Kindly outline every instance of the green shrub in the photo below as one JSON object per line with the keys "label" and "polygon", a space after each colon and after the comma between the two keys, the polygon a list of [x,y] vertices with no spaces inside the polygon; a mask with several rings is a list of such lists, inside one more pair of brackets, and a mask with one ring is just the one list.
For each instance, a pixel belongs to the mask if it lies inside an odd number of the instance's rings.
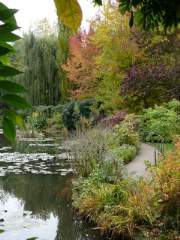
{"label": "green shrub", "polygon": [[176,135],[180,133],[180,116],[173,110],[171,110],[163,106],[156,106],[153,108],[151,108],[144,110],[141,116],[141,120],[140,129],[141,135],[144,140],[144,141],[151,142],[171,142],[173,139],[174,135]]}
{"label": "green shrub", "polygon": [[62,113],[62,119],[65,127],[69,130],[75,130],[80,122],[81,119],[84,118],[89,119],[91,115],[92,111],[92,108],[95,102],[93,99],[85,99],[87,100],[73,102],[66,104]]}
{"label": "green shrub", "polygon": [[53,127],[58,128],[56,129],[61,129],[65,126],[63,126],[62,118],[62,114],[58,112],[54,112],[52,115],[52,117],[48,119],[48,125],[50,128]]}
{"label": "green shrub", "polygon": [[114,156],[119,159],[124,160],[122,161],[126,164],[132,160],[136,155],[137,153],[137,148],[135,146],[131,145],[124,144],[122,145],[117,148],[112,149],[112,151],[111,151]]}
{"label": "green shrub", "polygon": [[42,129],[47,126],[47,121],[46,117],[42,114],[36,111],[37,112],[33,112],[30,117],[28,117],[27,121],[29,125],[33,128],[34,128],[38,130]]}
{"label": "green shrub", "polygon": [[180,114],[180,101],[176,100],[177,99],[173,99],[173,100],[165,104],[165,106],[169,109],[174,111],[178,114]]}
{"label": "green shrub", "polygon": [[124,144],[133,145],[137,147],[138,149],[140,138],[139,140],[139,135],[137,131],[136,130],[138,122],[136,117],[133,115],[128,115],[122,123],[114,127],[114,133],[115,131],[114,136],[115,137],[117,142],[120,146]]}

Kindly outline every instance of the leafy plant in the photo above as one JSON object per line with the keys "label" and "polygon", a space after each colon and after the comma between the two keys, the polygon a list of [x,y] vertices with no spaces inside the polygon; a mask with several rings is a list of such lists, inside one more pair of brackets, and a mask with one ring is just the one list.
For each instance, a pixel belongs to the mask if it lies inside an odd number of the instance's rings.
{"label": "leafy plant", "polygon": [[64,109],[62,113],[62,120],[65,126],[69,130],[75,130],[80,122],[80,121],[82,118],[89,119],[91,115],[92,111],[92,108],[95,103],[96,102],[92,99],[87,99],[81,101],[71,102],[65,105]]}
{"label": "leafy plant", "polygon": [[27,91],[20,85],[12,81],[6,80],[7,76],[9,78],[21,73],[21,72],[14,68],[8,65],[8,61],[7,54],[11,53],[15,50],[10,43],[12,43],[19,39],[19,36],[13,33],[14,30],[18,29],[18,27],[14,15],[17,11],[14,9],[10,9],[2,3],[0,3],[0,20],[2,23],[0,26],[0,104],[1,108],[0,113],[3,118],[3,129],[5,137],[10,141],[13,142],[15,141],[16,133],[16,125],[23,127],[24,125],[23,120],[20,114],[19,115],[19,110],[29,108],[30,106],[22,96],[18,95]]}
{"label": "leafy plant", "polygon": [[172,141],[174,136],[180,133],[180,122],[179,115],[174,111],[167,108],[163,106],[155,106],[154,108],[150,108],[143,111],[141,118],[140,130],[142,137],[145,141],[152,142],[162,142],[162,143],[166,142],[170,142]]}
{"label": "leafy plant", "polygon": [[127,12],[130,13],[130,17],[129,24],[131,28],[135,22],[135,24],[141,27],[145,30],[153,30],[160,29],[163,27],[165,31],[168,29],[176,28],[177,27],[179,22],[180,22],[179,13],[179,9],[180,5],[178,0],[174,0],[170,1],[166,0],[159,2],[155,1],[157,0],[145,1],[142,0],[130,2],[129,0],[121,0],[120,3],[120,10],[123,14]]}
{"label": "leafy plant", "polygon": [[123,145],[124,144],[132,145],[138,148],[140,139],[139,136],[139,135],[135,128],[136,128],[137,120],[137,119],[133,117],[130,121],[128,114],[124,121],[120,124],[115,126],[114,129],[114,137],[119,146]]}
{"label": "leafy plant", "polygon": [[112,154],[114,155],[115,159],[118,159],[123,161],[123,163],[127,164],[129,162],[136,156],[137,152],[137,148],[135,146],[126,144],[124,144],[120,146],[111,150]]}
{"label": "leafy plant", "polygon": [[45,116],[44,115],[37,112],[33,112],[31,117],[31,121],[30,119],[32,126],[33,127],[39,130],[44,128],[47,124],[47,120]]}
{"label": "leafy plant", "polygon": [[166,107],[171,110],[174,111],[179,115],[180,115],[180,101],[179,101],[175,99],[173,99],[173,100],[165,104],[165,108]]}

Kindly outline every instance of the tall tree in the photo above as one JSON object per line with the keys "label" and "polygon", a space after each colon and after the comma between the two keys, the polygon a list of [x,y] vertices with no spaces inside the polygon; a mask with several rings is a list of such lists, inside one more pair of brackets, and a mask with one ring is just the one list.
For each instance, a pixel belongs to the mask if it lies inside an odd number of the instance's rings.
{"label": "tall tree", "polygon": [[91,38],[93,34],[94,33],[90,30],[87,34],[85,31],[80,32],[76,35],[71,37],[69,43],[70,52],[69,53],[69,57],[66,64],[62,65],[63,69],[67,72],[67,76],[70,83],[70,88],[69,90],[72,98],[75,99],[81,99],[85,98],[92,97],[94,93],[96,80],[95,75],[94,77],[93,72],[95,61],[95,56],[97,55],[98,51],[97,47],[92,43]]}
{"label": "tall tree", "polygon": [[[33,105],[56,105],[60,100],[61,94],[60,89],[61,79],[59,71],[59,66],[57,61],[58,45],[58,36],[50,28],[47,32],[47,26],[44,31],[44,22],[41,22],[41,27],[34,31],[36,32],[31,31],[28,33],[24,34],[23,38],[20,42],[16,44],[17,53],[12,59],[12,64],[18,64],[23,67],[24,73],[20,77],[16,78],[16,81],[20,82],[26,87],[29,92],[28,98]],[[19,60],[19,55],[21,57]]]}
{"label": "tall tree", "polygon": [[112,110],[120,109],[122,100],[119,94],[119,86],[123,78],[125,71],[135,62],[140,58],[141,54],[136,43],[133,41],[132,36],[130,29],[128,25],[128,20],[127,16],[122,16],[119,11],[118,5],[116,4],[114,5],[106,4],[103,8],[102,14],[99,20],[94,21],[93,27],[95,32],[92,38],[93,43],[98,47],[99,53],[95,60],[96,66],[94,73],[98,79],[97,85],[97,89],[95,93],[96,98],[100,99],[104,104],[104,108],[111,111]]}
{"label": "tall tree", "polygon": [[59,21],[58,28],[58,49],[57,58],[59,66],[60,71],[61,85],[60,83],[61,101],[62,103],[66,102],[69,97],[68,86],[69,82],[67,80],[66,72],[63,70],[62,65],[66,64],[67,60],[69,56],[69,41],[71,34],[72,36],[72,32],[70,29],[60,22]]}

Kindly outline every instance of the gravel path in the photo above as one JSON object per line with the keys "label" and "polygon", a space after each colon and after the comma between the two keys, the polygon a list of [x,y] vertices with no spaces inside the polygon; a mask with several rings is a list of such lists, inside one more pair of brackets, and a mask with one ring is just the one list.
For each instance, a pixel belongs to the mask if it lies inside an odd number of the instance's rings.
{"label": "gravel path", "polygon": [[125,170],[126,170],[128,175],[143,176],[145,176],[147,172],[146,171],[146,166],[145,162],[147,161],[154,165],[155,161],[155,148],[151,146],[148,144],[142,143],[140,147],[139,153],[133,161],[126,165]]}

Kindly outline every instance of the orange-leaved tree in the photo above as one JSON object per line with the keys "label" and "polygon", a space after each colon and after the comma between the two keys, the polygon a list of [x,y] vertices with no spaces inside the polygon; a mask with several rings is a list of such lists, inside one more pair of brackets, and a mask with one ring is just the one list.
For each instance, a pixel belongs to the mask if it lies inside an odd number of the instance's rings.
{"label": "orange-leaved tree", "polygon": [[69,41],[69,57],[66,64],[62,65],[62,67],[67,74],[67,77],[70,83],[70,90],[69,88],[70,94],[72,99],[81,99],[94,96],[93,95],[93,94],[96,84],[96,78],[94,77],[93,70],[95,67],[95,56],[97,56],[98,50],[98,49],[95,44],[94,45],[91,41],[91,37],[93,34],[92,28],[87,34],[84,30],[80,32],[74,36],[71,37]]}

